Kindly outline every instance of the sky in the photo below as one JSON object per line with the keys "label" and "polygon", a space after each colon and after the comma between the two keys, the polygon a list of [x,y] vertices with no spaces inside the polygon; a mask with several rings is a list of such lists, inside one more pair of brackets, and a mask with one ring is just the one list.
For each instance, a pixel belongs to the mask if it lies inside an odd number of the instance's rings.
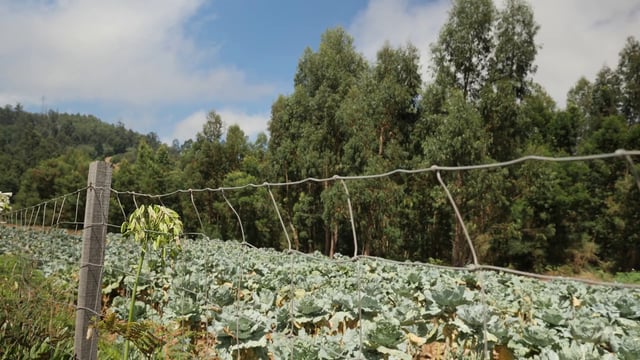
{"label": "sky", "polygon": [[[260,132],[267,132],[271,106],[279,94],[291,94],[298,60],[307,46],[317,50],[321,35],[329,28],[341,26],[354,37],[356,48],[371,62],[385,41],[394,46],[403,46],[410,42],[419,49],[424,82],[429,82],[429,45],[435,41],[451,6],[451,0],[324,0],[320,1],[280,0],[0,0],[0,106],[22,104],[27,110],[35,112],[52,110],[60,112],[90,114],[110,123],[123,123],[126,127],[145,134],[153,131],[165,143],[195,139],[210,110],[216,110],[226,125],[238,124],[251,139]],[[567,92],[582,75],[591,81],[603,66],[616,67],[619,53],[629,35],[640,39],[640,0],[529,0],[540,28],[536,41],[541,46],[536,59],[537,71],[534,77],[563,109]]]}

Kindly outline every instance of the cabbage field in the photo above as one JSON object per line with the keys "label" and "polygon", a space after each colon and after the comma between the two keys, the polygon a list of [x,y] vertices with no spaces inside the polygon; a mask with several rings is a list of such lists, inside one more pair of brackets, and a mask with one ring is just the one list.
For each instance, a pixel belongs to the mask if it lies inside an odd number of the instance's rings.
{"label": "cabbage field", "polygon": [[[224,359],[588,359],[640,359],[640,290],[598,286],[566,281],[542,281],[495,272],[474,272],[449,270],[418,263],[399,263],[377,259],[338,257],[332,260],[318,254],[307,255],[254,248],[234,242],[199,238],[184,241],[182,253],[160,272],[153,256],[143,271],[136,308],[136,319],[145,319],[169,328],[187,329],[195,334],[189,341],[200,348],[199,353],[203,358]],[[71,284],[77,279],[81,239],[58,230],[45,233],[0,227],[0,253],[12,253],[37,259],[40,267],[48,277]],[[104,313],[125,319],[128,309],[127,289],[131,288],[139,252],[133,242],[118,235],[109,235],[103,277]]]}

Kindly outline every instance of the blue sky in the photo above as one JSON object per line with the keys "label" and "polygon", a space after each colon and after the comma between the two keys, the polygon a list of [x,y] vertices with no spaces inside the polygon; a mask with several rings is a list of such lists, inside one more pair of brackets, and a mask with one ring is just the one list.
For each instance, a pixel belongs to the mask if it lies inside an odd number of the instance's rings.
{"label": "blue sky", "polygon": [[[92,114],[107,122],[122,122],[126,126],[142,133],[155,132],[165,142],[192,139],[201,128],[208,110],[216,109],[228,125],[236,123],[251,137],[261,131],[266,131],[271,105],[278,95],[290,93],[298,59],[307,46],[317,49],[321,34],[328,28],[342,26],[354,37],[357,50],[371,60],[385,41],[397,46],[412,42],[420,51],[424,80],[428,81],[429,44],[434,41],[450,7],[450,0],[332,0],[314,1],[272,0],[26,0],[22,1],[0,0],[0,105],[21,103],[31,111],[50,109],[62,112]],[[538,70],[535,76],[562,108],[567,90],[582,76],[592,79],[603,65],[616,66],[618,53],[629,34],[640,38],[640,0],[531,0],[536,18],[541,27],[537,40],[541,47],[537,60]]]}

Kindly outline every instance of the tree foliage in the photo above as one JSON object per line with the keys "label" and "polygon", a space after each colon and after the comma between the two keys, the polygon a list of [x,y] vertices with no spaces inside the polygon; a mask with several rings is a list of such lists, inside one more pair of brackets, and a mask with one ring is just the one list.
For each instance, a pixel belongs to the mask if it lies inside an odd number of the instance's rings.
{"label": "tree foliage", "polygon": [[[241,239],[259,247],[287,248],[287,234],[295,251],[354,254],[351,212],[358,239],[358,252],[362,254],[461,265],[471,262],[469,247],[441,185],[433,173],[351,181],[308,182],[269,188],[243,185],[295,181],[309,177],[330,178],[335,175],[371,175],[401,168],[475,165],[509,160],[528,154],[559,156],[605,153],[640,148],[640,69],[640,45],[634,37],[628,38],[615,68],[604,67],[595,75],[581,77],[567,93],[567,104],[556,104],[541,84],[534,82],[538,27],[532,6],[524,0],[506,0],[498,6],[491,0],[455,0],[435,42],[431,45],[430,78],[422,79],[418,49],[429,43],[394,47],[386,43],[369,62],[356,49],[353,38],[341,27],[326,30],[316,49],[305,48],[294,71],[292,92],[278,96],[272,104],[268,132],[250,139],[238,125],[228,123],[212,109],[199,133],[186,143],[161,144],[153,133],[142,137],[118,125],[107,125],[90,116],[51,113],[34,115],[17,106],[0,109],[0,190],[13,192],[16,206],[25,206],[83,186],[88,161],[108,157],[114,165],[113,188],[150,194],[167,194],[176,189],[211,189],[198,193],[190,190],[161,198],[164,205],[175,209],[185,221],[185,230],[227,239]],[[461,211],[481,262],[539,271],[566,265],[577,271],[592,266],[613,270],[628,270],[640,266],[638,165],[619,159],[559,164],[531,162],[494,170],[441,172],[441,177]],[[122,220],[140,204],[153,205],[157,199],[122,195],[112,207],[111,217]]]}
{"label": "tree foliage", "polygon": [[[151,139],[152,137],[141,135],[125,128],[123,124],[114,125],[105,123],[90,115],[69,114],[50,111],[44,114],[26,112],[20,104],[13,106],[8,105],[0,109],[0,189],[15,193],[15,204],[20,207],[33,205],[42,201],[74,191],[86,184],[86,172],[88,168],[88,160],[109,159],[116,164],[134,150],[141,139]],[[149,144],[154,147],[160,144],[156,141]]]}

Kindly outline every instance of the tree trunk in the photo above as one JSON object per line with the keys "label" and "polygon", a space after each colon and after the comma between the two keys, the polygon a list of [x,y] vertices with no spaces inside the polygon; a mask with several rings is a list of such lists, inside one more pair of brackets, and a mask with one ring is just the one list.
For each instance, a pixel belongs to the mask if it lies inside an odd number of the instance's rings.
{"label": "tree trunk", "polygon": [[331,233],[330,228],[325,225],[324,228],[325,237],[324,242],[324,251],[326,256],[332,257],[331,250]]}
{"label": "tree trunk", "polygon": [[299,251],[300,250],[300,246],[299,235],[297,230],[294,226],[292,222],[289,222],[290,227],[291,229],[294,242],[294,247],[296,251]]}
{"label": "tree trunk", "polygon": [[464,241],[465,241],[460,223],[456,217],[455,230],[454,237],[452,247],[452,266],[465,266],[465,259],[464,250],[465,246]]}
{"label": "tree trunk", "polygon": [[383,127],[381,127],[379,137],[379,143],[378,156],[382,156],[383,152],[384,138],[384,132],[385,128]]}
{"label": "tree trunk", "polygon": [[[331,252],[332,243],[331,238],[331,233],[330,224],[324,222],[324,219],[322,222],[324,230],[324,252],[326,256],[332,257],[333,255]],[[324,182],[322,185],[322,192],[324,192],[328,190],[329,184],[328,182]],[[325,175],[327,172],[325,167],[325,169]]]}
{"label": "tree trunk", "polygon": [[[460,221],[454,213],[455,229],[453,242],[452,253],[452,264],[455,266],[462,266],[466,265],[469,250]],[[458,172],[456,179],[456,188],[460,189],[464,189],[464,180],[462,172]],[[460,207],[461,201],[458,201],[454,198],[457,206]]]}
{"label": "tree trunk", "polygon": [[333,226],[333,230],[331,236],[331,243],[330,247],[329,256],[332,259],[335,253],[338,239],[338,226],[336,222]]}

